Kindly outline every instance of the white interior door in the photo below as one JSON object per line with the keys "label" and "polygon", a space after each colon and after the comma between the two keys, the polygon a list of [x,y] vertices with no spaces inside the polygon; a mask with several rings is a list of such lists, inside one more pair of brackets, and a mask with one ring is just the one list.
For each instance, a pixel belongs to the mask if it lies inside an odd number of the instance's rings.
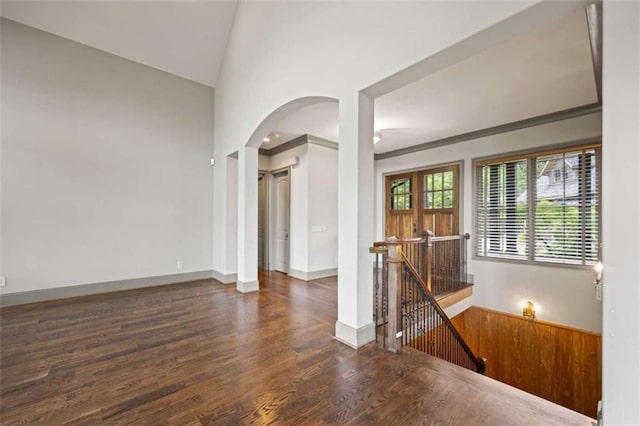
{"label": "white interior door", "polygon": [[258,178],[258,268],[261,270],[265,270],[265,235],[266,197],[266,182],[265,176],[261,174]]}
{"label": "white interior door", "polygon": [[289,223],[290,201],[290,193],[289,174],[287,170],[279,173],[274,174],[274,184],[275,188],[274,192],[275,202],[275,242],[274,265],[274,269],[281,272],[288,273],[289,257]]}

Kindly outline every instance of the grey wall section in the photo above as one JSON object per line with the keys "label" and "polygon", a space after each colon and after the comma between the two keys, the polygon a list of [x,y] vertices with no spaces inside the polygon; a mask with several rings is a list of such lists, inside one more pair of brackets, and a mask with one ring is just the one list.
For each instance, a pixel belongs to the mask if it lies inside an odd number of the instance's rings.
{"label": "grey wall section", "polygon": [[199,280],[210,280],[213,271],[200,271],[181,274],[164,275],[157,277],[147,277],[101,283],[94,283],[82,285],[61,287],[4,294],[0,295],[0,306],[8,306],[84,296],[152,287],[170,284],[182,283]]}
{"label": "grey wall section", "polygon": [[[2,275],[7,277],[7,287],[0,289],[4,294],[87,284],[212,270],[212,168],[209,161],[213,150],[213,89],[17,23],[3,19],[1,27],[2,57],[2,154],[1,163],[2,207]],[[183,261],[183,269],[178,269],[177,261]]]}

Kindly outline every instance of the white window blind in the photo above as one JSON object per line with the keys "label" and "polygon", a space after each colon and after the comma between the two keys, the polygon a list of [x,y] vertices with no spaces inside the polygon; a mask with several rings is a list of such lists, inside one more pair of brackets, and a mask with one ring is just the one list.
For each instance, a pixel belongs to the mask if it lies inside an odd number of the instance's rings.
{"label": "white window blind", "polygon": [[481,256],[509,258],[516,259],[527,259],[529,247],[528,218],[528,199],[520,195],[527,192],[527,174],[528,164],[527,159],[496,163],[478,167],[477,210],[477,254]]}
{"label": "white window blind", "polygon": [[569,149],[481,162],[476,162],[476,256],[568,264],[587,265],[596,263],[599,257],[600,200],[599,163],[600,150],[595,146]]}

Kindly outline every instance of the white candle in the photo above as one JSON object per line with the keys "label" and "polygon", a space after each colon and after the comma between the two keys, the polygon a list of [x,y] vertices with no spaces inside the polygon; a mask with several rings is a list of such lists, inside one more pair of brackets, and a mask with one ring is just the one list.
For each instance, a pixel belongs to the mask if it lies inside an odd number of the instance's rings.
{"label": "white candle", "polygon": [[595,266],[595,270],[597,274],[596,278],[599,282],[601,280],[602,276],[603,266],[601,262],[598,262]]}

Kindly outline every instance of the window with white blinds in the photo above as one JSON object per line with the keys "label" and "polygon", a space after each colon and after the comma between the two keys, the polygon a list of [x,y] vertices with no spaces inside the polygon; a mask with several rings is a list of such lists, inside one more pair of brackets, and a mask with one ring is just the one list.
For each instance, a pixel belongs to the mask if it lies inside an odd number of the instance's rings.
{"label": "window with white blinds", "polygon": [[476,162],[476,255],[480,257],[513,259],[517,260],[582,265],[596,264],[599,257],[600,201],[600,151],[599,146],[584,147],[544,152],[518,157]]}

